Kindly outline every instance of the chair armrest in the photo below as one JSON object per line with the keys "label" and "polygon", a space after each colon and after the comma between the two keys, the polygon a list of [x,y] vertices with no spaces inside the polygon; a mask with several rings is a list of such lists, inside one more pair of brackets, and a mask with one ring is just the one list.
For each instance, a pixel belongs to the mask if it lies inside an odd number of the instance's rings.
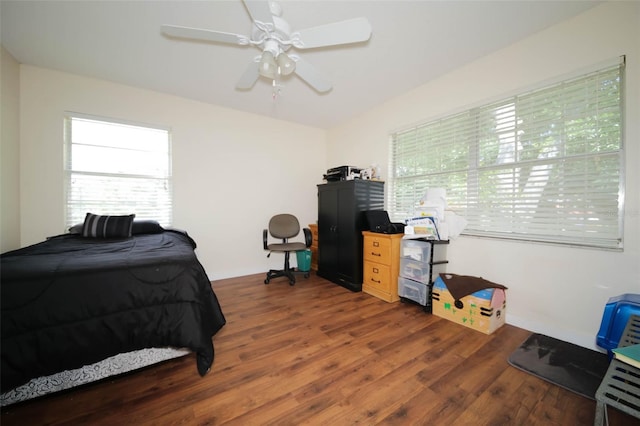
{"label": "chair armrest", "polygon": [[263,231],[263,246],[264,250],[267,250],[268,248],[267,240],[268,238],[268,231],[269,230],[265,229]]}
{"label": "chair armrest", "polygon": [[310,247],[312,244],[312,234],[310,229],[308,228],[303,228],[303,230],[305,238],[305,243],[306,247]]}

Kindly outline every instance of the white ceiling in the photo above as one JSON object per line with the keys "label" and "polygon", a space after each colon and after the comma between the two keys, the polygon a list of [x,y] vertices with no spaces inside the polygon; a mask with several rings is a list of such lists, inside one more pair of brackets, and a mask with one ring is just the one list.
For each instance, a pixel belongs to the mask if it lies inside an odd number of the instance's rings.
{"label": "white ceiling", "polygon": [[322,128],[329,128],[340,124],[395,96],[399,95],[454,69],[582,12],[599,3],[585,0],[561,1],[535,1],[513,0],[491,1],[396,1],[368,0],[316,1],[311,0],[281,1],[284,19],[296,30],[357,17],[365,17],[371,22],[373,34],[368,42],[337,47],[298,51],[299,55],[319,69],[333,84],[332,91],[320,95],[294,75],[283,80],[280,96],[273,100],[271,82],[260,79],[250,91],[237,91],[234,86],[251,59],[260,53],[256,48],[172,39],[160,34],[160,24],[172,24],[249,35],[251,28],[250,16],[241,0],[171,1],[167,0],[1,1],[0,8],[2,45],[21,63],[73,73],[166,93],[235,109]]}

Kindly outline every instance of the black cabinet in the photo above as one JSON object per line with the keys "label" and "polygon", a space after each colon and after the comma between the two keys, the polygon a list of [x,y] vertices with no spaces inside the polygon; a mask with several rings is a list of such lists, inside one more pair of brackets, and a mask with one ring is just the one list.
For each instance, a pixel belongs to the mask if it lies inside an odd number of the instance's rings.
{"label": "black cabinet", "polygon": [[362,287],[363,263],[362,255],[363,251],[363,242],[362,231],[368,229],[364,212],[370,210],[384,210],[384,182],[365,180],[351,180],[334,182],[318,185],[318,275],[354,291],[361,291]]}

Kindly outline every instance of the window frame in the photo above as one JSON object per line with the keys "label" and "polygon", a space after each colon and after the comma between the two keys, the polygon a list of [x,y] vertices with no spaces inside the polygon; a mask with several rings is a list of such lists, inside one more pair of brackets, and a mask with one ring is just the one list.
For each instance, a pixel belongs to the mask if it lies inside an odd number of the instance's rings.
{"label": "window frame", "polygon": [[[82,213],[82,218],[78,215],[74,219],[71,196],[72,174],[77,173],[85,176],[90,175],[129,179],[152,179],[164,181],[166,192],[165,213],[161,215],[155,215],[138,211],[137,207],[132,206],[126,209],[110,210],[95,209],[89,213],[109,215],[123,215],[136,213],[136,220],[157,220],[163,226],[171,226],[173,221],[173,198],[172,133],[169,127],[101,116],[65,111],[63,119],[63,162],[64,186],[63,190],[65,230],[82,222],[87,211]],[[81,120],[92,121],[102,124],[139,128],[145,130],[158,131],[166,133],[166,176],[155,175],[147,173],[121,173],[74,171],[72,163],[72,150],[73,146],[72,133],[73,120]]]}
{"label": "window frame", "polygon": [[[470,226],[461,233],[468,236],[594,248],[619,251],[623,250],[624,228],[625,165],[625,59],[623,56],[613,61],[598,64],[586,70],[556,79],[496,100],[484,102],[480,105],[435,119],[429,120],[393,131],[389,137],[389,189],[387,193],[387,208],[393,221],[405,220],[417,215],[414,207],[428,187],[444,187],[453,198],[452,209],[469,220]],[[517,99],[558,87],[569,82],[582,80],[617,70],[617,99],[615,117],[617,121],[617,149],[609,153],[618,160],[612,176],[617,172],[617,207],[616,211],[617,231],[610,225],[611,232],[603,238],[588,238],[586,234],[578,237],[576,231],[570,231],[561,238],[552,235],[544,236],[544,228],[538,235],[514,232],[506,228],[501,231],[490,230],[483,232],[475,221],[479,209],[474,209],[474,203],[481,202],[482,198],[469,191],[480,191],[481,183],[472,184],[473,179],[477,180],[484,169],[480,166],[482,145],[480,124],[474,123],[466,129],[465,125],[474,121],[478,115],[495,105],[506,104]],[[433,162],[440,170],[430,169],[428,173],[418,173],[419,167],[415,167],[416,173],[404,176],[405,166],[413,161],[417,163],[428,156],[422,155],[400,164],[397,158],[402,156],[401,150],[415,154],[415,148],[437,153],[438,158],[444,158],[449,154],[439,151],[446,142],[441,142],[442,147],[436,142],[424,147],[419,146],[420,140],[419,131],[427,132],[438,124],[460,118],[460,138],[467,150],[467,158],[464,166],[454,163],[451,167],[454,171],[443,170],[442,162]],[[469,175],[464,180],[464,195],[460,196],[461,189],[451,184],[451,180],[465,172]],[[601,213],[600,219],[607,223],[614,221],[612,208],[610,220]],[[518,160],[509,163],[514,169],[527,162]],[[453,141],[445,147],[454,153],[457,148]],[[408,139],[402,147],[398,147],[398,137]],[[573,160],[570,156],[560,156],[558,162]],[[443,140],[456,141],[449,132]],[[538,223],[537,213],[534,209],[533,224]],[[411,141],[411,132],[416,132],[415,141]],[[561,220],[568,224],[566,213]],[[497,139],[498,130],[494,129],[493,136]],[[563,145],[567,142],[563,140],[554,145]],[[494,168],[500,168],[504,164],[495,164]],[[523,116],[516,114],[515,122]],[[423,138],[438,138],[430,135]],[[553,181],[554,187],[560,181]],[[404,179],[406,184],[399,184]],[[409,205],[412,197],[413,206]],[[592,117],[588,114],[581,117]]]}

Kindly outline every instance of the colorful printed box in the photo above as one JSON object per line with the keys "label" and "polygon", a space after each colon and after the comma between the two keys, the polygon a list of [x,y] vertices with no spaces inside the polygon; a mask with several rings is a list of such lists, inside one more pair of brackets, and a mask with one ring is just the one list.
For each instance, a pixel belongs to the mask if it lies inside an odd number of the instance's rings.
{"label": "colorful printed box", "polygon": [[456,301],[448,290],[443,280],[439,276],[433,284],[432,298],[433,314],[484,333],[490,334],[500,327],[505,324],[506,314],[506,297],[505,290],[498,288],[489,288],[475,292]]}

